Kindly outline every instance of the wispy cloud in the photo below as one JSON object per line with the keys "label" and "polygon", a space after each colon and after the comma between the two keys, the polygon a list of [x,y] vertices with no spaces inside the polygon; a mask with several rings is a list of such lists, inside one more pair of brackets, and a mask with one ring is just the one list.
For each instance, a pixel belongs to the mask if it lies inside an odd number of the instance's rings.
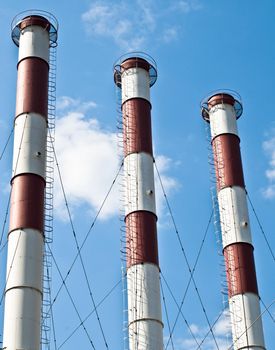
{"label": "wispy cloud", "polygon": [[163,32],[163,36],[162,38],[165,43],[169,43],[173,41],[177,40],[178,37],[179,27],[172,27],[165,29]]}
{"label": "wispy cloud", "polygon": [[177,1],[173,0],[167,1],[161,4],[155,0],[134,0],[130,2],[123,0],[117,1],[116,3],[105,0],[93,2],[88,10],[81,15],[87,32],[94,39],[107,38],[111,39],[120,47],[126,50],[144,49],[153,42],[164,43],[168,43],[177,39],[181,31],[181,15],[185,15],[190,12],[200,10],[201,6],[199,0],[193,0]]}
{"label": "wispy cloud", "polygon": [[[182,350],[186,349],[193,350],[198,349],[198,344],[204,343],[200,346],[205,350],[213,350],[218,349],[211,334],[211,332],[203,342],[204,337],[208,332],[208,327],[202,327],[196,324],[191,324],[190,327],[194,337],[191,336],[183,339],[174,339],[174,350]],[[230,318],[229,311],[225,310],[220,318],[213,328],[213,332],[215,336],[216,341],[220,350],[227,350],[232,343],[231,333]],[[196,339],[195,341],[194,336]]]}
{"label": "wispy cloud", "polygon": [[[264,190],[263,193],[266,198],[270,199],[275,198],[275,136],[272,136],[271,138],[263,143],[263,148],[269,158],[269,167],[266,171],[265,173],[268,180],[269,184]],[[273,130],[273,134],[275,134],[275,130]]]}
{"label": "wispy cloud", "polygon": [[201,9],[202,9],[202,4],[197,0],[181,0],[175,2],[175,8],[176,8],[184,13],[189,13],[193,11],[197,11]]}
{"label": "wispy cloud", "polygon": [[94,101],[90,101],[84,102],[79,99],[75,99],[68,96],[63,96],[59,98],[58,97],[56,107],[58,112],[60,113],[64,113],[66,111],[74,109],[77,109],[77,111],[85,113],[83,112],[85,112],[92,108],[96,108],[98,106],[97,105]]}
{"label": "wispy cloud", "polygon": [[87,12],[82,15],[82,19],[85,25],[87,33],[93,38],[111,38],[119,46],[124,48],[129,46],[129,49],[134,49],[143,44],[144,39],[142,31],[141,29],[137,34],[134,29],[137,19],[130,16],[130,8],[128,4],[123,2],[115,4],[108,3],[107,1],[100,1],[92,4]]}
{"label": "wispy cloud", "polygon": [[[62,96],[57,102],[59,116],[56,125],[56,140],[55,147],[62,176],[63,182],[70,208],[74,212],[76,208],[85,205],[88,211],[94,212],[98,210],[118,170],[120,161],[117,150],[118,141],[116,132],[111,132],[104,128],[92,114],[96,104],[93,100],[84,102],[79,99],[74,99],[67,96]],[[157,159],[160,174],[167,193],[178,187],[177,181],[169,174],[169,170],[172,160],[160,154]],[[117,182],[107,201],[101,214],[101,218],[107,219],[114,215],[118,215],[121,208],[119,185]],[[59,179],[55,179],[55,206],[58,217],[64,220],[68,219],[66,208]],[[157,185],[156,190],[158,214],[161,217],[164,204],[164,197]]]}

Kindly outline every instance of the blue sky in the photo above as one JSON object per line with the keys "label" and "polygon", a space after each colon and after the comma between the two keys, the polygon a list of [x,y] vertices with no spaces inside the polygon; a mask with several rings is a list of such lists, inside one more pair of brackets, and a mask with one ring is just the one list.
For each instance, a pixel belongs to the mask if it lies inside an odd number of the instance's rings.
{"label": "blue sky", "polygon": [[[11,129],[15,107],[17,49],[10,39],[10,22],[19,11],[36,8],[52,12],[59,20],[57,87],[56,152],[78,241],[82,242],[116,174],[118,166],[117,94],[113,81],[112,65],[123,54],[131,50],[143,51],[154,57],[158,67],[158,79],[152,90],[152,113],[154,153],[186,254],[193,267],[212,209],[208,160],[209,146],[206,135],[205,124],[200,115],[200,100],[212,90],[224,88],[236,90],[242,97],[244,112],[238,122],[246,187],[268,240],[274,251],[275,151],[274,95],[275,87],[275,72],[274,23],[275,5],[273,1],[239,0],[228,1],[208,0],[173,0],[93,1],[89,0],[51,1],[20,1],[8,0],[0,3],[1,54],[0,59],[0,145],[2,150]],[[119,185],[114,187],[82,251],[95,302],[99,302],[121,277],[119,202],[118,196],[121,179],[117,179]],[[161,270],[176,299],[180,304],[189,275],[163,195],[157,183],[158,192],[159,238],[159,250]],[[216,319],[223,307],[223,297],[221,293],[221,259],[212,222],[195,273],[195,279],[211,323]],[[64,276],[76,255],[76,247],[57,176],[55,192],[55,212],[53,254]],[[271,304],[275,297],[274,262],[250,207],[256,265],[260,296],[266,305]],[[120,284],[97,310],[110,349],[123,349],[123,292]],[[57,348],[80,323],[63,287],[53,307]],[[78,260],[67,281],[69,289],[82,318],[89,314],[93,307]],[[207,324],[192,285],[183,308],[183,313],[198,341],[207,333]],[[1,171],[1,222],[4,221],[11,173],[12,143],[10,143],[0,163]],[[181,316],[173,334],[174,350],[195,349],[194,342]],[[104,349],[104,344],[96,318],[93,314],[85,324],[96,349]],[[60,349],[92,347],[81,327]],[[275,343],[274,322],[266,312],[263,317],[267,350]],[[215,332],[221,350],[228,349],[225,335],[226,317],[218,323]],[[177,309],[163,281],[164,293],[171,325],[176,317]],[[52,295],[58,291],[61,281],[54,265]],[[209,336],[201,349],[215,350],[213,341]],[[5,250],[1,254],[1,280],[5,272]],[[163,308],[165,340],[169,334],[165,313]],[[269,310],[275,318],[275,304]]]}

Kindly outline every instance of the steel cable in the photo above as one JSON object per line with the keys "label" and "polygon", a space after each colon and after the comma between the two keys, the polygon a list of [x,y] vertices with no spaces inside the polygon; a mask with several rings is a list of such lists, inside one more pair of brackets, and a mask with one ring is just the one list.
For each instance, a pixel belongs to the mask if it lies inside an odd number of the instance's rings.
{"label": "steel cable", "polygon": [[8,145],[12,134],[14,130],[14,126],[13,126],[8,137],[3,149],[0,156],[0,161],[1,161],[4,154]]}
{"label": "steel cable", "polygon": [[[179,234],[172,210],[166,193],[156,163],[155,159],[154,162],[157,173],[161,187],[166,203],[169,213],[171,217],[176,234],[182,252],[184,257],[185,262],[188,268],[188,270],[190,274],[190,278],[194,286],[197,295],[208,325],[211,330],[211,334],[213,338],[216,348],[219,349],[219,347],[215,336],[211,327],[210,321],[208,316],[203,302],[192,272],[191,267],[189,262]],[[170,339],[169,340],[165,349],[168,347]]]}
{"label": "steel cable", "polygon": [[[77,241],[77,253],[69,269],[66,274],[65,278],[63,279],[61,284],[46,314],[48,315],[50,313],[54,303],[55,303],[64,285],[66,287],[65,283],[79,255],[82,261],[86,282],[89,283],[88,278],[82,258],[81,251],[89,236],[99,216],[114,185],[121,170],[123,166],[123,162],[119,168],[117,173],[103,200],[85,237],[80,246]],[[56,164],[58,171],[59,177],[61,184],[63,195],[65,199],[65,203],[67,208],[70,221],[73,230],[73,234],[76,240],[76,236],[72,221],[72,220],[65,192],[57,158],[54,146],[53,145],[53,150]],[[98,318],[97,318],[100,324],[100,328],[103,336],[106,348],[108,349],[108,346],[98,314],[97,314]],[[92,299],[94,308],[92,312],[97,312],[97,307],[92,296],[91,288],[89,288],[90,295]]]}
{"label": "steel cable", "polygon": [[207,338],[211,331],[211,329],[214,329],[214,327],[219,320],[223,314],[224,310],[222,310],[219,314],[218,316],[211,326],[211,327],[207,332],[201,341],[198,345],[198,348],[197,346],[196,350],[200,350],[201,348],[201,346]]}
{"label": "steel cable", "polygon": [[169,317],[168,311],[166,303],[166,300],[163,287],[161,277],[160,279],[160,285],[161,291],[164,307],[166,318],[168,326],[169,333],[171,336],[171,341],[172,349],[174,350],[174,344],[172,336],[171,327]]}
{"label": "steel cable", "polygon": [[[178,315],[181,315],[189,331],[197,345],[199,345],[199,344],[189,324],[189,323],[183,314],[181,308],[176,300],[176,299],[166,279],[162,273],[161,274],[161,275],[170,294],[176,305],[178,309]],[[172,336],[174,332],[175,327],[177,322],[174,322],[172,330],[171,330],[169,326],[169,337],[168,341],[166,345],[165,349],[168,347],[169,343],[169,339],[171,339],[171,344],[172,342]]]}
{"label": "steel cable", "polygon": [[97,310],[95,301],[93,295],[90,283],[84,263],[82,255],[80,251],[79,243],[77,238],[76,233],[72,219],[72,218],[66,194],[62,177],[61,172],[59,165],[54,147],[53,143],[52,141],[52,146],[55,160],[56,164],[62,191],[64,199],[70,224],[77,250],[80,260],[85,279],[89,292],[90,297],[92,301],[93,306],[95,310],[96,315],[99,326],[104,342],[106,349],[109,349],[106,338],[100,318]]}
{"label": "steel cable", "polygon": [[250,197],[248,193],[249,192],[245,192],[247,193],[247,197],[253,212],[255,216],[257,222],[259,226],[261,232],[267,245],[269,251],[272,256],[274,263],[275,261],[275,256],[270,244],[267,237],[265,233],[262,225],[257,214],[255,209],[253,205]]}
{"label": "steel cable", "polygon": [[[119,168],[117,173],[108,190],[106,195],[103,200],[101,205],[98,210],[94,218],[92,223],[89,228],[84,239],[79,248],[79,250],[74,258],[72,263],[67,271],[64,281],[66,281],[70,274],[76,262],[78,257],[90,234],[107,200],[114,185],[123,166],[123,162]],[[50,307],[49,308],[48,313],[49,313],[52,307],[52,306],[56,301],[63,287],[63,281],[62,283],[58,289],[56,294]]]}
{"label": "steel cable", "polygon": [[59,275],[61,279],[67,293],[75,311],[77,315],[85,333],[86,334],[89,341],[89,342],[94,350],[95,350],[95,347],[93,342],[85,326],[78,310],[69,290],[63,277],[59,267],[53,254],[49,244],[47,243],[48,248],[53,260]]}
{"label": "steel cable", "polygon": [[[58,350],[63,347],[68,340],[73,336],[82,325],[82,323],[85,323],[89,318],[95,311],[95,309],[93,309],[83,320],[83,322],[79,324],[70,334],[61,344],[61,345],[58,346],[57,350]],[[96,308],[97,308],[103,304],[103,303],[112,293],[120,284],[122,281],[122,279],[120,279],[106,294],[96,306]]]}
{"label": "steel cable", "polygon": [[274,324],[275,322],[275,320],[272,314],[267,307],[265,303],[261,297],[259,297],[260,299],[260,301],[263,305],[270,317],[273,322]]}

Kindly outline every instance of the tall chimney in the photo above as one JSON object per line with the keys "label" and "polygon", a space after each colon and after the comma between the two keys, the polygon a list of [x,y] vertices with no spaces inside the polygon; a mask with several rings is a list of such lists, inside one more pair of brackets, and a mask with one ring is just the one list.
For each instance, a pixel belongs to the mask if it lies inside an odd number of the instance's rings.
{"label": "tall chimney", "polygon": [[19,49],[16,109],[14,124],[14,147],[11,186],[10,223],[8,238],[7,277],[6,279],[3,348],[9,350],[25,349],[30,350],[38,350],[40,345],[41,306],[42,302],[42,282],[44,235],[44,206],[45,168],[48,104],[49,49],[51,45],[56,45],[57,35],[57,23],[53,16],[45,12],[25,12],[20,14],[14,19],[12,27],[12,39]]}
{"label": "tall chimney", "polygon": [[157,75],[155,64],[149,57],[134,54],[121,60],[119,65],[115,66],[115,82],[121,88],[122,98],[123,137],[124,159],[125,205],[126,243],[127,277],[129,350],[163,350],[163,328],[160,297],[159,272],[157,237],[154,178],[151,126],[151,116],[150,87],[155,83]]}
{"label": "tall chimney", "polygon": [[224,257],[227,277],[229,303],[233,340],[235,350],[261,350],[265,349],[262,323],[253,252],[251,233],[247,204],[241,157],[237,127],[237,119],[242,115],[242,105],[239,96],[230,92],[219,92],[205,99],[202,104],[202,115],[205,120],[210,123],[212,144],[217,185],[217,191]]}

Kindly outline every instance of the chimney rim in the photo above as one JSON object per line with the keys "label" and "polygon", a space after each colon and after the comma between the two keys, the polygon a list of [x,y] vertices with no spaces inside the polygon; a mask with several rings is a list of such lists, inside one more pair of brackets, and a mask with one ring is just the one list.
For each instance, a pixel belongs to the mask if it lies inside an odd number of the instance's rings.
{"label": "chimney rim", "polygon": [[[120,56],[113,66],[114,76],[114,81],[116,85],[120,88],[121,88],[121,75],[123,71],[123,63],[124,63],[130,60],[136,60],[136,67],[140,67],[145,69],[148,70],[150,79],[150,87],[154,85],[157,79],[157,65],[154,59],[149,55],[143,52],[139,51],[133,51]],[[148,65],[148,68],[144,68],[145,65]]]}
{"label": "chimney rim", "polygon": [[[210,122],[209,117],[209,110],[213,107],[215,106],[215,104],[209,108],[209,102],[215,97],[221,96],[219,97],[227,101],[223,102],[220,103],[224,103],[232,105],[235,111],[236,115],[236,119],[239,119],[243,112],[243,107],[241,97],[236,91],[229,89],[219,89],[209,93],[206,97],[202,99],[200,104],[201,110],[201,114],[204,120],[209,123]],[[228,100],[232,98],[232,102]]]}
{"label": "chimney rim", "polygon": [[44,29],[47,29],[49,33],[50,45],[50,47],[54,47],[57,46],[58,28],[58,22],[55,16],[49,12],[41,10],[33,9],[29,10],[27,10],[19,13],[14,17],[11,23],[11,35],[12,39],[16,46],[19,46],[20,34],[22,29],[21,26],[22,22],[23,22],[29,18],[34,18],[35,20],[39,20],[43,21],[44,20],[49,23],[49,27]]}

